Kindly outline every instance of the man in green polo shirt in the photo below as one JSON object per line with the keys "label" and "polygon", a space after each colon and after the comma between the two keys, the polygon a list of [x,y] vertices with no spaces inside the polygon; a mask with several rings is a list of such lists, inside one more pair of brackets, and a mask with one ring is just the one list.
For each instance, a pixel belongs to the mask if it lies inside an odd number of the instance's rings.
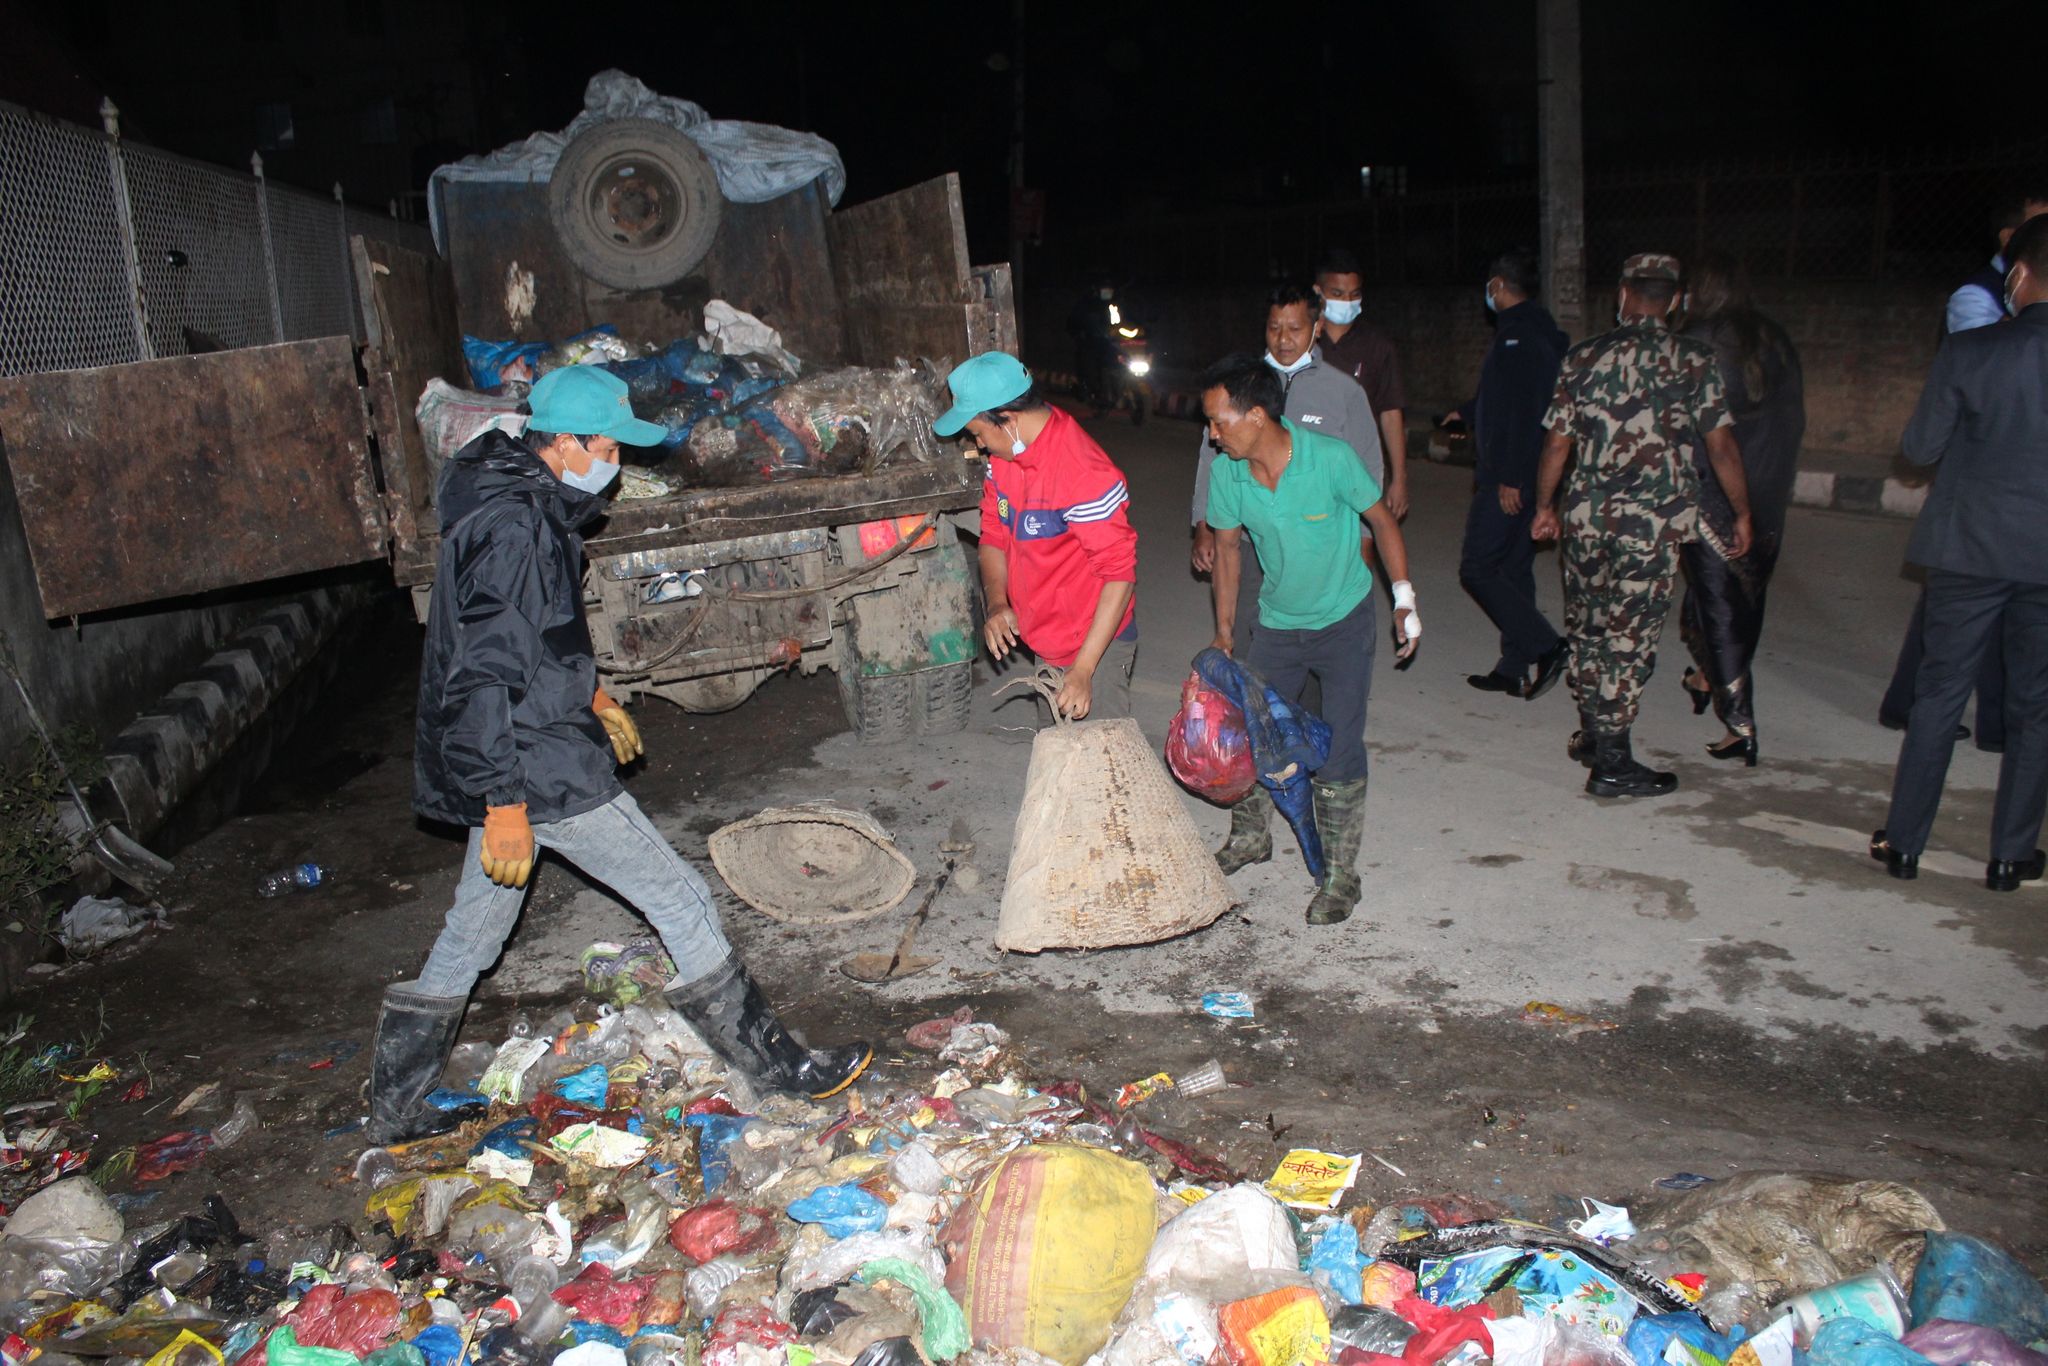
{"label": "man in green polo shirt", "polygon": [[[1362,894],[1356,863],[1362,839],[1368,763],[1364,735],[1377,634],[1371,572],[1357,552],[1360,516],[1367,522],[1392,585],[1398,658],[1412,657],[1421,632],[1400,526],[1382,500],[1380,487],[1346,443],[1281,419],[1285,393],[1272,368],[1256,357],[1240,353],[1215,364],[1203,377],[1203,409],[1212,441],[1229,457],[1211,470],[1206,520],[1217,536],[1212,592],[1217,625],[1216,648],[1233,650],[1242,533],[1249,532],[1264,576],[1248,666],[1283,698],[1298,705],[1311,675],[1319,681],[1332,738],[1329,759],[1313,776],[1314,815],[1326,862],[1324,879],[1307,912],[1308,924],[1335,924],[1349,917]],[[1232,809],[1231,834],[1216,856],[1226,875],[1272,857],[1271,802],[1261,785]]]}

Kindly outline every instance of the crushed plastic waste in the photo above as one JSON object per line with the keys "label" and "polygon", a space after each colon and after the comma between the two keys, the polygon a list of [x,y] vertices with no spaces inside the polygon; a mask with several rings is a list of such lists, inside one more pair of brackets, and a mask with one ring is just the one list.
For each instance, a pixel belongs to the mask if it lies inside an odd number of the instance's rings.
{"label": "crushed plastic waste", "polygon": [[[582,1007],[519,1020],[520,1035],[450,1060],[448,1098],[460,1127],[436,1140],[364,1150],[355,1162],[364,1233],[340,1224],[245,1234],[220,1197],[172,1221],[146,1214],[134,1187],[201,1163],[211,1149],[259,1142],[252,1097],[204,1087],[113,1186],[47,1175],[59,1137],[7,1131],[40,1192],[1,1184],[14,1215],[0,1241],[0,1356],[8,1366],[114,1358],[155,1366],[1075,1366],[1613,1366],[1826,1366],[1854,1362],[2048,1366],[2048,1291],[1998,1246],[1943,1229],[1937,1212],[1908,1187],[1815,1174],[1771,1172],[1559,1208],[1560,1227],[1510,1219],[1498,1203],[1452,1192],[1371,1208],[1358,1202],[1359,1156],[1298,1149],[1264,1183],[1148,1126],[1188,1089],[1152,1076],[1114,1096],[1023,1075],[1008,1035],[964,1009],[915,1026],[925,1071],[888,1069],[827,1103],[760,1093],[717,1063],[653,994],[618,1003],[637,970],[631,949],[593,945]],[[50,1058],[51,1076],[91,1077],[99,1063],[75,1051]]]}

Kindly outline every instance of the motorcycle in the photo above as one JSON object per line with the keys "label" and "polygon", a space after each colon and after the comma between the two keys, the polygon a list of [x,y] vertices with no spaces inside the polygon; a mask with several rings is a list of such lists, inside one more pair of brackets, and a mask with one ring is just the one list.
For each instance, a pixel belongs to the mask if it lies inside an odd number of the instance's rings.
{"label": "motorcycle", "polygon": [[1149,377],[1153,368],[1153,356],[1146,329],[1142,324],[1123,322],[1119,308],[1111,304],[1111,342],[1114,352],[1114,363],[1109,372],[1113,391],[1108,397],[1111,408],[1120,408],[1128,401],[1134,425],[1142,425],[1152,405],[1152,392]]}

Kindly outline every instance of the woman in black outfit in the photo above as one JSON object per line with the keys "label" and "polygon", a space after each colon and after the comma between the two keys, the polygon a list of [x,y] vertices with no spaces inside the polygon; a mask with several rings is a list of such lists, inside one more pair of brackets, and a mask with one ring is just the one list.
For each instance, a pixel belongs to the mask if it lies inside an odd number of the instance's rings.
{"label": "woman in black outfit", "polygon": [[1727,734],[1706,748],[1712,757],[1756,765],[1758,753],[1751,666],[1762,630],[1766,592],[1780,550],[1805,423],[1802,374],[1798,355],[1784,329],[1755,310],[1738,269],[1726,258],[1708,255],[1690,272],[1686,283],[1687,333],[1708,341],[1715,348],[1744,465],[1754,536],[1748,554],[1731,561],[1724,551],[1733,530],[1733,512],[1700,449],[1701,539],[1684,545],[1680,558],[1688,584],[1681,609],[1681,634],[1696,664],[1682,678],[1698,715],[1712,705]]}

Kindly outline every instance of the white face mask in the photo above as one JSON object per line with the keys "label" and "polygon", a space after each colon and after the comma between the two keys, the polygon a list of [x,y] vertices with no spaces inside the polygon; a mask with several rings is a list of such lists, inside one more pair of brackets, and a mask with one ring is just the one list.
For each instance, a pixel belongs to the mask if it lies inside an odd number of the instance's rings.
{"label": "white face mask", "polygon": [[1290,377],[1297,373],[1310,364],[1313,357],[1313,343],[1290,365],[1282,365],[1269,350],[1265,355],[1266,362],[1282,375]]}
{"label": "white face mask", "polygon": [[1019,457],[1026,452],[1027,447],[1019,432],[1013,428],[1010,432],[1012,439],[1010,453],[1012,457]]}
{"label": "white face mask", "polygon": [[619,463],[593,458],[588,470],[580,474],[565,467],[561,475],[562,483],[587,494],[601,494],[620,473]]}
{"label": "white face mask", "polygon": [[2016,288],[2017,284],[2016,273],[2009,271],[2002,295],[2002,301],[2005,312],[2010,316],[2016,317],[2020,311],[2016,297]]}
{"label": "white face mask", "polygon": [[1325,319],[1334,325],[1345,326],[1355,322],[1362,312],[1362,302],[1357,300],[1333,300],[1325,300],[1323,311]]}

